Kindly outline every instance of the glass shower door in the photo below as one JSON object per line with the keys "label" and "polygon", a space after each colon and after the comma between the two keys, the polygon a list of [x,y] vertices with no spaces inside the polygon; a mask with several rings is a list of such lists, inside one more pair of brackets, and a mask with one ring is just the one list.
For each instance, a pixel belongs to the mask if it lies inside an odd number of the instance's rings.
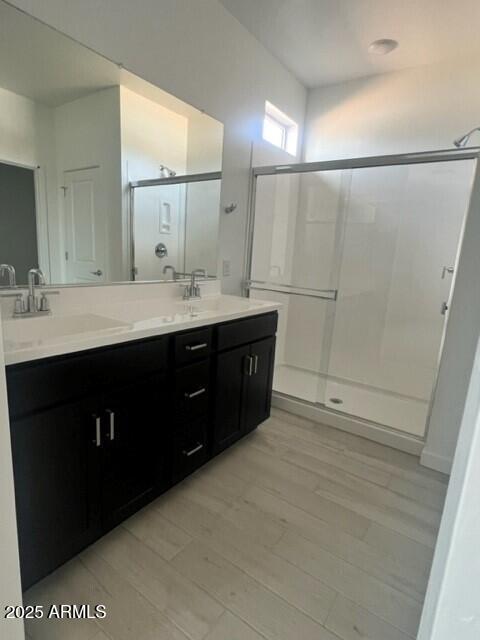
{"label": "glass shower door", "polygon": [[327,173],[295,173],[257,176],[250,277],[250,296],[277,301],[283,304],[279,317],[274,385],[275,391],[311,402],[323,402],[329,361],[329,352],[333,328],[342,242],[344,230],[345,196],[350,178],[350,171],[331,171]]}
{"label": "glass shower door", "polygon": [[338,284],[338,297],[330,347],[326,386],[316,400],[342,412],[419,436],[423,436],[436,374],[445,318],[441,307],[449,298],[464,217],[468,206],[474,163],[469,160],[352,169],[348,195],[345,199],[345,230]]}
{"label": "glass shower door", "polygon": [[339,162],[345,169],[316,169],[324,163],[305,165],[297,173],[289,167],[257,171],[252,238],[250,296],[281,301],[274,382],[274,391],[421,438],[424,434],[437,373],[446,315],[475,168],[475,159],[446,158],[433,155],[433,159],[407,162],[401,156],[389,165],[382,164],[389,158],[368,160]]}

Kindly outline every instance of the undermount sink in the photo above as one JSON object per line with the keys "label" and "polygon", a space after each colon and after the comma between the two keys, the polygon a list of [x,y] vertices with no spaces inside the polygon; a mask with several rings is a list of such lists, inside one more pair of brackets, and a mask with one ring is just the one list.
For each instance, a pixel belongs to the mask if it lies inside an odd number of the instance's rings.
{"label": "undermount sink", "polygon": [[226,313],[235,313],[247,311],[254,309],[260,310],[265,303],[261,301],[250,298],[246,298],[235,296],[221,295],[223,296],[187,301],[177,305],[184,310],[180,313],[203,316],[207,314]]}
{"label": "undermount sink", "polygon": [[85,334],[117,331],[123,328],[128,329],[131,325],[125,322],[94,314],[81,314],[69,316],[57,316],[22,318],[5,321],[3,325],[6,347],[13,346],[17,347],[22,344],[29,344],[48,341],[48,342],[63,341],[70,336],[73,337]]}

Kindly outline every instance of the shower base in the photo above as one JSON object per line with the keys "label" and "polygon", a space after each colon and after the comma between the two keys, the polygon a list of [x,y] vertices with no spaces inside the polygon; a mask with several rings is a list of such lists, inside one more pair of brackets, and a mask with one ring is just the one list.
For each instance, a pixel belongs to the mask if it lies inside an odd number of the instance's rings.
{"label": "shower base", "polygon": [[393,393],[370,386],[357,384],[289,365],[282,364],[275,367],[274,380],[274,391],[286,396],[303,400],[315,405],[319,405],[331,410],[380,425],[419,438],[424,436],[428,410],[428,402],[411,397]]}

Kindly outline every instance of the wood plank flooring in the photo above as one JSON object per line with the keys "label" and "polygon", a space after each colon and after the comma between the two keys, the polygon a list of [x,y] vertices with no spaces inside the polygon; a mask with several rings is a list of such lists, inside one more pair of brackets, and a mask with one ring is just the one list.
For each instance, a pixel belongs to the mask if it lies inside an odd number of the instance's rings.
{"label": "wood plank flooring", "polygon": [[107,617],[102,620],[39,620],[26,622],[30,640],[290,640],[296,637],[306,640],[409,640],[416,636],[447,484],[446,477],[421,467],[415,457],[275,409],[271,417],[259,429],[120,526],[24,594],[26,604],[70,603],[107,605]]}

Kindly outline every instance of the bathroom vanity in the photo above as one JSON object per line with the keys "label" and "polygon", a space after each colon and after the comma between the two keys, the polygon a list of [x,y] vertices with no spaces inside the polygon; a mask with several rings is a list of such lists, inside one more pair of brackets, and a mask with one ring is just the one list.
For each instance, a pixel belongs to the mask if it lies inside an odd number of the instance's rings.
{"label": "bathroom vanity", "polygon": [[[101,347],[87,348],[88,339],[36,339],[16,351],[6,329],[8,390],[23,589],[30,586],[116,525],[256,427],[269,416],[271,397],[277,315],[276,306],[220,296],[210,300],[210,310],[163,316],[129,323],[100,337],[94,330],[90,335],[91,343],[102,342]],[[64,318],[36,319],[30,322],[71,322],[74,316]],[[11,331],[21,331],[23,320],[11,321]],[[131,339],[137,334],[150,334],[138,339]]]}

